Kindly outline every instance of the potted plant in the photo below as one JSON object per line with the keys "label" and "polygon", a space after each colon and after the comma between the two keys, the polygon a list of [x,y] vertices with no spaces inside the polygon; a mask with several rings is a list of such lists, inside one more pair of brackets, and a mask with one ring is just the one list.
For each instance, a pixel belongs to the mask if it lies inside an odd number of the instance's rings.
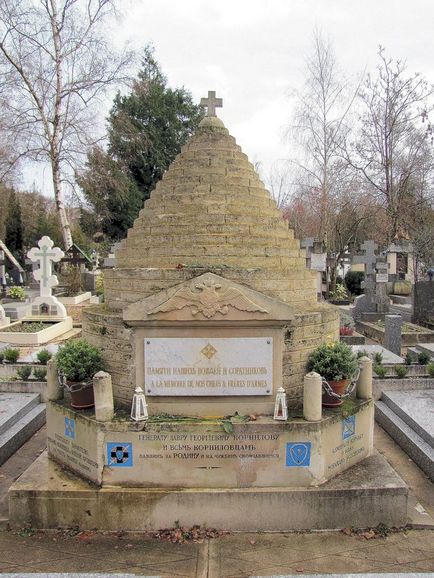
{"label": "potted plant", "polygon": [[60,379],[65,388],[70,392],[71,398],[71,406],[76,409],[82,409],[89,408],[94,406],[94,399],[92,379],[95,374],[104,368],[104,363],[99,349],[89,343],[84,339],[69,341],[59,349],[56,355],[56,361]]}
{"label": "potted plant", "polygon": [[[313,351],[308,360],[308,370],[317,372],[330,386],[333,392],[339,395],[342,395],[351,381],[356,375],[358,368],[358,364],[356,356],[348,345],[341,342],[337,342],[329,345],[323,344]],[[342,404],[342,400],[334,397],[324,392],[322,401],[324,407],[335,407]]]}

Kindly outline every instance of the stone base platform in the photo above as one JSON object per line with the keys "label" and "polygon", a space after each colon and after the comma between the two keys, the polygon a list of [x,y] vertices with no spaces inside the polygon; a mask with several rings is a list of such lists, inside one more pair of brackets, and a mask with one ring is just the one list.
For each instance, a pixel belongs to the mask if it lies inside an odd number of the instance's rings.
{"label": "stone base platform", "polygon": [[235,531],[277,531],[375,526],[380,523],[390,526],[401,526],[407,524],[407,486],[380,454],[373,455],[321,486],[305,488],[191,489],[98,487],[75,476],[52,461],[44,452],[11,487],[9,493],[10,523],[12,527],[30,526],[34,528],[54,529],[78,526],[82,529],[117,530],[154,530],[179,524],[189,526],[197,524]]}

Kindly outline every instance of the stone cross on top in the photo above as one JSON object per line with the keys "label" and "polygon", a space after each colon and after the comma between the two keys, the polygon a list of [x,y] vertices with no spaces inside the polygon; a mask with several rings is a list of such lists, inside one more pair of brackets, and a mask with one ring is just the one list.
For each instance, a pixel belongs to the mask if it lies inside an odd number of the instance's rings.
{"label": "stone cross on top", "polygon": [[52,274],[52,262],[58,262],[64,257],[64,253],[60,248],[56,247],[53,248],[54,242],[47,236],[43,236],[38,242],[38,248],[35,247],[29,250],[27,254],[28,258],[33,262],[40,261],[40,268],[34,272],[34,279],[40,282],[40,297],[50,297],[52,294],[52,287],[58,286],[58,281],[57,276]]}
{"label": "stone cross on top", "polygon": [[208,98],[201,98],[200,105],[207,107],[207,116],[216,117],[216,107],[223,107],[223,102],[221,98],[216,98],[216,94],[215,91],[208,91]]}
{"label": "stone cross on top", "polygon": [[364,242],[361,246],[361,250],[363,250],[365,254],[363,255],[355,255],[353,259],[353,264],[365,264],[365,271],[366,275],[373,275],[375,271],[375,266],[377,258],[376,251],[378,246],[373,240],[369,240]]}

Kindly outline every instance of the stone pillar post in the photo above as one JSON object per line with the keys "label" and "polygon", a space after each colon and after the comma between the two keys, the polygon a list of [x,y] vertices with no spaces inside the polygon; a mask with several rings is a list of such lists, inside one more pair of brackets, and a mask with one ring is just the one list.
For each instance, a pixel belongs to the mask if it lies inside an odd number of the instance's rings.
{"label": "stone pillar post", "polygon": [[317,373],[311,372],[306,374],[304,378],[303,416],[306,421],[312,421],[314,422],[322,420],[322,377]]}
{"label": "stone pillar post", "polygon": [[52,401],[63,399],[64,395],[64,390],[59,382],[57,370],[57,365],[55,359],[50,359],[47,363],[47,400]]}
{"label": "stone pillar post", "polygon": [[114,412],[113,392],[110,374],[100,370],[93,378],[93,384],[95,403],[95,416],[97,421],[105,422],[113,420]]}
{"label": "stone pillar post", "polygon": [[357,383],[357,398],[362,399],[372,399],[372,388],[373,384],[372,377],[372,368],[373,364],[371,359],[366,356],[364,356],[359,359],[360,374]]}
{"label": "stone pillar post", "polygon": [[399,356],[401,355],[401,335],[402,319],[401,315],[389,314],[391,315],[385,315],[385,330],[384,347]]}

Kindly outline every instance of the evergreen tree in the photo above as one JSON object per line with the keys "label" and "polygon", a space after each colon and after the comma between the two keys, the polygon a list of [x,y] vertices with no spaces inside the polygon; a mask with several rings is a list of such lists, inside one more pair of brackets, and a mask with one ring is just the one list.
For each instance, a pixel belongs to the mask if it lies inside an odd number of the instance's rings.
{"label": "evergreen tree", "polygon": [[6,221],[5,244],[15,257],[15,258],[22,262],[23,257],[23,230],[22,223],[21,208],[15,192],[11,191],[9,195],[7,212],[6,215]]}
{"label": "evergreen tree", "polygon": [[116,95],[108,120],[108,144],[107,152],[96,146],[88,155],[86,169],[77,179],[90,210],[82,213],[81,225],[86,232],[96,224],[91,214],[95,214],[100,230],[112,240],[123,238],[155,185],[198,125],[203,115],[201,107],[194,104],[190,93],[183,88],[170,89],[167,85],[167,81],[154,57],[152,48],[146,47],[141,70],[130,94],[126,96]]}

